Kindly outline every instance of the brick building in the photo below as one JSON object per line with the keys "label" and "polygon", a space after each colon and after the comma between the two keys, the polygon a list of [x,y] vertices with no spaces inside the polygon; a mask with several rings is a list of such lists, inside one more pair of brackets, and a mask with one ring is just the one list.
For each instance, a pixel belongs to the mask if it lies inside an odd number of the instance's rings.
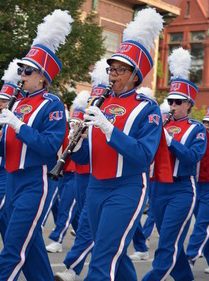
{"label": "brick building", "polygon": [[[135,13],[140,9],[144,8],[148,6],[155,7],[159,12],[167,17],[174,17],[180,14],[180,9],[176,5],[176,3],[170,4],[169,1],[151,0],[142,1],[136,0],[86,0],[83,6],[82,12],[83,10],[82,16],[85,17],[86,13],[92,10],[97,14],[97,18],[98,24],[103,27],[103,33],[105,41],[106,51],[105,57],[109,57],[115,52],[122,40],[123,31],[126,26],[133,18]],[[155,91],[157,78],[157,70],[158,52],[159,46],[157,41],[156,43],[156,47],[152,54],[154,62],[154,66],[152,71],[148,75],[142,83],[150,87]],[[78,85],[78,90],[90,88],[90,84],[82,83]],[[170,1],[171,2],[177,2],[175,1]]]}
{"label": "brick building", "polygon": [[160,42],[160,60],[162,64],[163,75],[162,79],[158,79],[157,89],[163,91],[168,89],[169,75],[167,60],[169,53],[175,48],[181,46],[184,48],[189,50],[192,55],[192,69],[190,79],[198,85],[200,92],[196,100],[196,106],[201,107],[202,105],[209,106],[209,0],[183,0],[178,3],[182,13],[174,19],[170,24],[165,27],[163,39]]}

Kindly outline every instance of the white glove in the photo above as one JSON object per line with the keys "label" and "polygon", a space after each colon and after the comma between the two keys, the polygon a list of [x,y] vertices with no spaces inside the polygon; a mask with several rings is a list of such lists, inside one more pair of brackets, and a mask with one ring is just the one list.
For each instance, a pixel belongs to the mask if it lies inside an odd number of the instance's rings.
{"label": "white glove", "polygon": [[171,142],[173,138],[174,137],[170,136],[166,129],[164,127],[164,131],[166,139],[167,145],[170,146],[171,144]]}
{"label": "white glove", "polygon": [[112,132],[114,128],[114,127],[106,118],[99,108],[95,106],[91,106],[84,111],[86,111],[86,115],[85,113],[84,116],[85,121],[90,121],[86,123],[88,126],[93,125],[99,127],[101,130],[105,135],[107,140],[109,141],[111,137]]}
{"label": "white glove", "polygon": [[0,124],[7,124],[12,127],[15,131],[17,133],[19,133],[20,129],[20,128],[24,123],[25,125],[25,123],[18,119],[13,112],[12,112],[8,109],[3,109],[1,114],[0,115]]}

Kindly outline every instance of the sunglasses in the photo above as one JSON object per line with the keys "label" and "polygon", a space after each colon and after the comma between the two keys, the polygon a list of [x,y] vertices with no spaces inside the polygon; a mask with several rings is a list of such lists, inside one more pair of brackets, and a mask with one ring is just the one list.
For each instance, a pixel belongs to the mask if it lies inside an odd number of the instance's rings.
{"label": "sunglasses", "polygon": [[27,67],[19,67],[17,70],[17,74],[20,75],[24,72],[25,75],[29,76],[34,72],[38,72],[39,70],[34,68],[30,66],[25,66]]}
{"label": "sunglasses", "polygon": [[167,99],[168,103],[170,106],[173,105],[174,102],[176,105],[180,105],[188,100],[176,99],[168,99],[168,101]]}

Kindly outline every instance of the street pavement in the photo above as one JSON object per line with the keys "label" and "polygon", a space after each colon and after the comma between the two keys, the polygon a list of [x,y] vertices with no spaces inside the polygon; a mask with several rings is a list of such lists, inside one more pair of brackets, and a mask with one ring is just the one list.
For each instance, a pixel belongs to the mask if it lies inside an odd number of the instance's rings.
{"label": "street pavement", "polygon": [[[63,253],[49,253],[50,262],[54,273],[58,271],[62,271],[66,269],[62,263],[64,259],[67,252],[73,244],[74,238],[70,233],[70,228],[63,242]],[[154,252],[157,246],[158,240],[158,234],[155,228],[151,237],[149,248],[150,247],[149,251],[150,253],[150,259],[146,261],[135,262],[134,264],[137,272],[138,280],[140,281],[145,273],[151,268],[151,264],[154,256]],[[209,274],[204,274],[204,268],[208,266],[204,258],[200,258],[195,264],[194,271],[195,281],[209,281]],[[46,244],[50,243],[49,236],[50,232],[54,226],[51,214],[50,215],[43,231]],[[80,276],[82,281],[87,274],[90,256],[89,256],[86,261],[84,268]],[[127,252],[131,255],[134,250],[131,244]],[[26,281],[22,273],[18,281]],[[189,233],[191,233],[194,221],[192,221]],[[166,281],[170,281],[173,280],[170,276]],[[143,215],[142,222],[146,217],[146,215]],[[187,237],[185,245],[187,245],[188,237]],[[2,246],[0,242],[0,247]],[[31,280],[26,280],[29,281]]]}

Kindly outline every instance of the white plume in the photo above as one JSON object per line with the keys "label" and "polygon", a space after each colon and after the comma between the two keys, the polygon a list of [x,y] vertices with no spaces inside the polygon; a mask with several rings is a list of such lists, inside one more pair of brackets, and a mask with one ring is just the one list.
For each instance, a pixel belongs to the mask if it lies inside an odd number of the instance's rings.
{"label": "white plume", "polygon": [[90,73],[92,86],[98,86],[99,84],[108,85],[109,81],[109,76],[106,71],[106,68],[110,66],[107,63],[105,58],[103,58],[95,64],[93,71]]}
{"label": "white plume", "polygon": [[148,87],[139,87],[141,88],[137,89],[137,93],[141,93],[148,97],[153,99],[154,97],[152,89]]}
{"label": "white plume", "polygon": [[71,25],[73,22],[73,20],[71,16],[68,11],[63,11],[59,9],[53,11],[53,13],[48,15],[43,19],[43,23],[39,24],[37,30],[37,36],[34,40],[32,45],[38,44],[42,44],[47,47],[53,52],[55,53],[57,49],[58,49],[60,44],[64,44],[65,42],[66,36],[70,33],[72,28]]}
{"label": "white plume", "polygon": [[16,85],[20,79],[20,77],[17,73],[18,66],[17,63],[18,59],[14,59],[9,65],[7,70],[4,71],[4,74],[2,78],[1,78],[4,82],[11,83]]}
{"label": "white plume", "polygon": [[158,37],[160,33],[163,28],[163,23],[164,21],[162,17],[159,13],[157,13],[155,9],[151,8],[147,8],[138,12],[133,21],[130,22],[127,26],[123,33],[123,41],[128,40],[133,40],[138,42],[139,43],[149,51],[154,46],[154,42],[157,37]]}
{"label": "white plume", "polygon": [[170,107],[168,103],[166,97],[163,102],[160,106],[160,110],[162,114],[167,113],[170,111]]}
{"label": "white plume", "polygon": [[78,93],[73,102],[73,108],[76,109],[84,110],[87,106],[89,98],[90,98],[90,94],[89,91],[85,90],[81,91],[80,93]]}
{"label": "white plume", "polygon": [[189,79],[189,73],[191,66],[191,56],[188,50],[186,50],[181,47],[179,48],[174,50],[168,58],[168,62],[170,71],[172,75],[172,79],[176,78]]}

